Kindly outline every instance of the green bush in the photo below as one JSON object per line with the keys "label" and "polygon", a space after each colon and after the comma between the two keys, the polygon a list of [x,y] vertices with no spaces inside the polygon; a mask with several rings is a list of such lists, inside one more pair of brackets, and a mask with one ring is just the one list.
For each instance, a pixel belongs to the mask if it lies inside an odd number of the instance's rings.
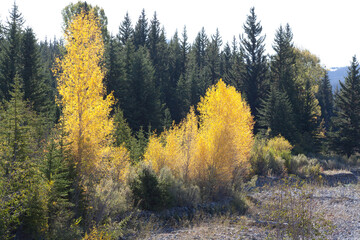
{"label": "green bush", "polygon": [[139,206],[142,210],[159,210],[163,208],[164,199],[168,199],[170,197],[163,194],[166,194],[160,188],[158,179],[154,171],[150,168],[146,166],[141,166],[138,170],[133,179],[131,179],[129,184],[134,202],[135,206]]}
{"label": "green bush", "polygon": [[150,167],[142,165],[129,181],[129,184],[135,206],[139,206],[141,209],[148,210],[160,210],[166,208],[177,206],[193,206],[199,203],[201,198],[200,195],[200,190],[198,186],[191,185],[185,185],[183,181],[174,177],[170,170],[166,167],[161,169],[158,177]]}
{"label": "green bush", "polygon": [[295,174],[301,177],[315,177],[319,175],[320,173],[320,164],[319,164],[317,159],[313,158],[307,158],[304,154],[300,154],[292,157],[290,163],[289,161],[288,172],[294,174]]}
{"label": "green bush", "polygon": [[232,193],[232,197],[231,206],[235,212],[239,213],[240,214],[245,214],[248,208],[248,203],[247,205],[246,199],[243,193],[239,191],[235,191]]}
{"label": "green bush", "polygon": [[190,184],[186,186],[183,181],[174,177],[169,168],[165,167],[160,170],[159,177],[159,184],[161,190],[168,199],[164,199],[168,206],[193,206],[199,203],[201,198],[200,195],[200,190],[198,186]]}
{"label": "green bush", "polygon": [[292,145],[284,138],[280,136],[268,140],[257,137],[254,144],[251,154],[250,162],[252,167],[253,173],[259,175],[283,175],[286,171],[286,166],[289,162],[291,158],[291,153]]}

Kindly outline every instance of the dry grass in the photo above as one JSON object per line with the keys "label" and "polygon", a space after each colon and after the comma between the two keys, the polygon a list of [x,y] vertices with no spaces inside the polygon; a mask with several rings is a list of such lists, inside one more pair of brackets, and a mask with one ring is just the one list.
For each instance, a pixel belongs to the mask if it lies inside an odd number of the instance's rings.
{"label": "dry grass", "polygon": [[322,173],[328,175],[344,174],[351,174],[353,173],[347,170],[325,170],[327,171],[323,171]]}

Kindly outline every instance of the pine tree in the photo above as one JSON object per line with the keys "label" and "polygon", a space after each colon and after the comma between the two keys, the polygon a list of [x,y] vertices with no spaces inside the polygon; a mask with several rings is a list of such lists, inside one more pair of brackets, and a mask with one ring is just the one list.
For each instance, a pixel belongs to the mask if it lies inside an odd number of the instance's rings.
{"label": "pine tree", "polygon": [[154,70],[147,49],[141,46],[133,55],[133,61],[131,64],[131,72],[128,80],[130,84],[128,99],[125,101],[128,103],[126,108],[124,108],[124,114],[131,128],[136,131],[142,126],[148,126],[149,124],[156,129],[161,129],[161,115],[162,108],[159,93],[155,86]]}
{"label": "pine tree", "polygon": [[290,101],[285,92],[279,90],[273,86],[270,91],[266,99],[263,100],[261,107],[259,110],[259,126],[264,128],[264,134],[269,135],[269,137],[274,137],[280,135],[284,137],[290,141],[295,141],[297,136],[296,129],[294,122],[294,115],[292,106]]}
{"label": "pine tree", "polygon": [[139,17],[138,21],[135,26],[134,35],[134,45],[137,50],[139,47],[147,45],[146,44],[149,30],[148,27],[148,21],[146,17],[145,10],[143,9],[140,16]]}
{"label": "pine tree", "polygon": [[210,84],[213,85],[217,83],[217,82],[220,78],[220,66],[221,62],[220,49],[222,44],[222,40],[219,32],[218,29],[217,29],[215,34],[211,37],[211,40],[208,45],[206,53],[206,66],[210,79]]}
{"label": "pine tree", "polygon": [[[251,108],[251,111],[256,121],[258,118],[258,113],[257,109],[260,107],[261,99],[264,99],[266,94],[269,89],[268,83],[266,78],[267,76],[267,59],[265,53],[265,36],[261,36],[262,30],[261,22],[257,22],[257,17],[255,13],[255,9],[251,7],[250,11],[250,15],[248,15],[246,22],[243,27],[246,35],[241,37],[241,50],[243,54],[245,65],[245,70],[243,73],[242,79],[244,83],[244,93],[249,104]],[[255,132],[257,132],[258,127],[255,123]]]}
{"label": "pine tree", "polygon": [[24,98],[32,104],[33,108],[38,114],[42,114],[44,116],[52,116],[53,119],[54,102],[50,102],[48,98],[48,94],[50,90],[50,86],[45,84],[44,78],[41,72],[40,54],[35,36],[31,28],[26,28],[22,39],[21,50],[21,76],[23,80],[24,86]]}
{"label": "pine tree", "polygon": [[321,117],[324,121],[325,128],[328,132],[330,130],[331,120],[331,119],[333,115],[333,111],[334,107],[333,108],[334,103],[333,98],[332,87],[330,83],[329,77],[327,72],[325,72],[324,76],[321,80],[320,84],[319,85],[319,90],[317,96],[319,103],[320,108],[321,106]]}
{"label": "pine tree", "polygon": [[190,50],[190,44],[188,43],[188,39],[186,27],[185,25],[184,27],[181,40],[180,39],[181,55],[181,72],[184,76],[186,73],[188,59],[188,55]]}
{"label": "pine tree", "polygon": [[[22,229],[16,233],[20,239],[25,236],[33,238],[37,238],[41,237],[41,232],[46,223],[45,212],[45,196],[43,183],[38,171],[38,163],[35,157],[38,153],[38,148],[36,142],[36,137],[37,119],[35,113],[31,110],[23,99],[24,95],[19,75],[17,73],[11,87],[10,96],[10,100],[5,103],[0,115],[0,142],[2,142],[2,150],[0,155],[1,169],[3,174],[1,178],[7,179],[7,188],[5,196],[10,197],[8,205],[6,206],[19,209],[12,210],[6,214],[10,222],[15,226],[7,226],[11,229]],[[9,234],[8,230],[0,228],[0,234]],[[0,215],[4,214],[0,210]]]}
{"label": "pine tree", "polygon": [[9,100],[10,96],[11,86],[15,77],[16,73],[20,71],[20,48],[23,29],[22,28],[24,21],[21,13],[19,12],[18,7],[14,1],[13,7],[10,13],[10,17],[5,27],[5,39],[3,43],[0,59],[0,100]]}
{"label": "pine tree", "polygon": [[354,153],[360,151],[360,145],[359,141],[360,137],[360,81],[359,64],[355,56],[354,56],[352,60],[351,65],[348,69],[348,74],[345,79],[345,83],[340,82],[341,88],[335,99],[336,109],[335,115],[333,119],[333,124],[334,132],[331,134],[332,146],[338,153],[343,153],[349,156]]}
{"label": "pine tree", "polygon": [[123,62],[120,53],[122,49],[118,40],[111,36],[110,39],[105,50],[105,59],[106,67],[107,71],[105,75],[104,81],[108,94],[113,93],[115,100],[121,100],[124,94],[124,88],[123,81],[126,76]]}
{"label": "pine tree", "polygon": [[134,29],[133,29],[131,20],[127,12],[119,28],[119,32],[117,36],[118,40],[120,41],[122,45],[126,45],[127,41],[128,41],[134,37]]}

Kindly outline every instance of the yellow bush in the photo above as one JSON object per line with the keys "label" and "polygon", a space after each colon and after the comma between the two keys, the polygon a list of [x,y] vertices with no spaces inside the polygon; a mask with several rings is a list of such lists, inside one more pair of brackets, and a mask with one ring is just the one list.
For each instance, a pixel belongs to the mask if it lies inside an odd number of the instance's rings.
{"label": "yellow bush", "polygon": [[250,155],[250,151],[253,144],[253,119],[250,112],[250,108],[241,97],[240,93],[236,91],[234,87],[227,86],[221,79],[216,85],[210,88],[200,102],[197,109],[200,113],[199,122],[192,108],[186,119],[178,125],[174,125],[167,131],[158,136],[151,137],[144,158],[147,163],[151,164],[153,169],[158,173],[165,166],[169,167],[175,176],[183,178],[185,181],[192,180],[199,181],[203,183],[208,182],[213,183],[212,188],[216,185],[221,185],[230,183],[236,172],[248,172],[250,165],[249,161]]}
{"label": "yellow bush", "polygon": [[250,108],[242,98],[240,93],[236,91],[234,87],[228,86],[221,80],[218,83],[209,89],[198,105],[198,110],[200,114],[200,123],[197,161],[197,169],[199,177],[206,181],[214,181],[218,186],[222,183],[229,183],[234,176],[235,171],[240,171],[245,172],[249,169],[250,165],[249,159],[251,150],[253,143],[253,119],[251,115]]}
{"label": "yellow bush", "polygon": [[166,166],[169,168],[176,177],[183,178],[186,182],[191,178],[193,162],[195,155],[196,140],[198,129],[197,124],[198,124],[194,109],[191,110],[186,119],[177,126],[173,125],[168,131],[165,131],[159,136],[154,135],[150,137],[147,149],[144,155],[144,159],[146,163],[150,164],[156,173],[159,173],[162,168]]}

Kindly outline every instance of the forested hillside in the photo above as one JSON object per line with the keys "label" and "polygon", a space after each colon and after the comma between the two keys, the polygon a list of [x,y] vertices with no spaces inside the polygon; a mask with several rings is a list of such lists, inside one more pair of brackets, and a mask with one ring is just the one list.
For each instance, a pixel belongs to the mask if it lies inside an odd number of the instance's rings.
{"label": "forested hillside", "polygon": [[[282,25],[276,30],[272,46],[266,46],[261,23],[252,7],[240,30],[234,28],[233,42],[223,42],[219,30],[210,36],[203,27],[194,39],[188,39],[186,28],[169,36],[154,12],[150,17],[144,9],[137,19],[130,19],[127,14],[119,24],[119,32],[108,33],[106,16],[101,6],[92,6],[83,1],[63,7],[64,37],[59,39],[38,40],[31,27],[25,27],[26,18],[15,3],[8,16],[0,24],[0,203],[0,239],[118,239],[126,234],[127,229],[139,227],[131,220],[134,209],[157,211],[176,206],[188,206],[229,197],[242,201],[239,197],[243,184],[255,175],[269,175],[285,176],[292,174],[305,177],[318,175],[323,167],[322,162],[296,156],[338,156],[346,163],[356,164],[360,146],[360,77],[358,60],[353,56],[345,80],[334,94],[327,71],[320,63],[320,59],[307,50],[295,47],[291,25]],[[274,53],[271,57],[265,53],[271,47]],[[242,214],[245,208],[238,207]]]}

